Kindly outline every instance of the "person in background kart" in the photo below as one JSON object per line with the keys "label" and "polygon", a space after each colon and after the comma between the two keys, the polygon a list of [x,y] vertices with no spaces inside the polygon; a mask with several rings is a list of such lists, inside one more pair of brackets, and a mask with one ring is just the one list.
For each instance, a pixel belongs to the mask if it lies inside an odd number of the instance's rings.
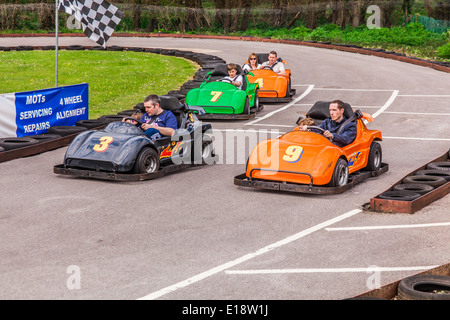
{"label": "person in background kart", "polygon": [[[318,127],[326,130],[323,134],[326,138],[330,139],[332,143],[340,147],[345,146],[353,142],[356,137],[357,130],[356,127],[356,123],[352,121],[346,123],[344,127],[341,130],[340,127],[345,124],[346,118],[344,115],[344,103],[340,100],[335,100],[330,103],[329,107],[330,117],[322,121]],[[305,124],[298,129],[306,131],[312,131],[321,133],[321,131],[313,128],[308,128]]]}
{"label": "person in background kart", "polygon": [[[136,110],[130,117],[122,119],[122,122],[125,122],[136,125],[137,123],[137,121],[132,120],[134,119],[139,120],[140,120],[143,115],[143,112],[139,111],[141,110]],[[129,119],[132,118],[134,118],[133,119]]]}
{"label": "person in background kart", "polygon": [[268,61],[263,62],[261,66],[262,70],[266,67],[270,67],[274,72],[283,77],[286,73],[285,68],[282,62],[278,60],[277,52],[273,51],[271,51],[268,56]]}
{"label": "person in background kart", "polygon": [[242,75],[237,74],[238,70],[237,65],[233,63],[231,63],[227,65],[227,69],[229,76],[225,77],[224,80],[231,83],[239,89],[242,89],[243,81],[243,79]]}
{"label": "person in background kart", "polygon": [[144,113],[140,120],[144,124],[142,124],[141,128],[150,139],[158,139],[164,136],[172,136],[177,128],[177,121],[175,115],[169,110],[165,110],[161,108],[160,103],[160,97],[154,94],[151,94],[145,98],[144,105],[146,113]]}
{"label": "person in background kart", "polygon": [[242,68],[245,71],[250,71],[261,68],[261,64],[259,64],[258,58],[256,54],[255,53],[251,53],[249,56],[247,61]]}

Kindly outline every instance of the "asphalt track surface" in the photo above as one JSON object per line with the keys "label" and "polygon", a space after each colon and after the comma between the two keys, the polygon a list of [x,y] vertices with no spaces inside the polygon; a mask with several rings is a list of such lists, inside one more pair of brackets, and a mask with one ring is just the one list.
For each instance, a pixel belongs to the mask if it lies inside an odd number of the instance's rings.
{"label": "asphalt track surface", "polygon": [[[216,55],[227,61],[242,64],[250,52],[265,52],[276,50],[292,71],[292,84],[298,92],[291,103],[265,105],[265,109],[251,121],[212,121],[214,130],[237,149],[215,147],[220,159],[219,164],[197,168],[150,181],[118,183],[60,176],[53,173],[53,166],[62,162],[66,147],[34,156],[1,163],[0,233],[2,237],[0,252],[0,299],[61,299],[262,300],[280,300],[345,299],[450,261],[450,199],[448,195],[413,214],[384,214],[363,211],[362,205],[412,171],[448,151],[450,147],[450,74],[433,69],[382,58],[324,49],[292,45],[221,40],[158,38],[126,38],[112,37],[108,45],[190,50]],[[383,161],[390,165],[390,170],[382,176],[365,181],[343,194],[322,196],[253,190],[235,186],[232,178],[243,172],[247,155],[254,145],[246,146],[233,140],[233,136],[256,135],[260,140],[292,129],[298,116],[304,114],[316,100],[329,100],[337,98],[376,116],[369,128],[380,129],[383,135]],[[48,37],[28,38],[0,38],[0,46],[26,45],[54,45],[54,38]],[[94,45],[88,38],[59,38],[59,45]]]}

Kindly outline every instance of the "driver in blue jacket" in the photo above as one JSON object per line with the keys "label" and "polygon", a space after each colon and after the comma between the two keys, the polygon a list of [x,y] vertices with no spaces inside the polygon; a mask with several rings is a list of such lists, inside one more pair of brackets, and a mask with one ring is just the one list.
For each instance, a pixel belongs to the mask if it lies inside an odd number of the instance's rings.
{"label": "driver in blue jacket", "polygon": [[[318,127],[324,129],[323,135],[327,138],[334,144],[340,147],[345,146],[353,142],[356,137],[357,130],[356,127],[356,123],[352,121],[346,123],[342,130],[341,127],[347,119],[344,115],[344,109],[345,111],[344,103],[340,100],[333,100],[329,106],[330,118],[325,119]],[[299,130],[308,130],[306,126],[302,126]],[[312,128],[310,130],[316,132],[320,132],[316,129]]]}

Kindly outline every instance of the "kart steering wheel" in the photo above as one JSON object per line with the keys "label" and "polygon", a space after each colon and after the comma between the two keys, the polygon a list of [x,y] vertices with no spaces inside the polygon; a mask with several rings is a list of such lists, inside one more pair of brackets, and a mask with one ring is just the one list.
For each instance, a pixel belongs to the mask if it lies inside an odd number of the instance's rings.
{"label": "kart steering wheel", "polygon": [[320,133],[323,134],[326,130],[318,126],[305,126],[309,129],[316,129],[322,132]]}
{"label": "kart steering wheel", "polygon": [[132,117],[126,117],[122,118],[126,121],[127,120],[131,120],[137,123],[133,125],[136,125],[134,126],[140,127],[144,124],[145,123],[143,123],[139,120],[136,119]]}
{"label": "kart steering wheel", "polygon": [[263,69],[269,70],[273,71],[273,67],[268,65],[264,66],[263,65]]}
{"label": "kart steering wheel", "polygon": [[320,133],[316,132],[314,133],[320,134],[326,138],[327,139],[331,141],[333,140],[330,138],[328,138],[323,135],[327,130],[324,129],[318,126],[305,126],[309,129],[316,129],[320,131]]}
{"label": "kart steering wheel", "polygon": [[222,78],[215,81],[226,82],[227,82],[231,84],[232,84],[232,80],[227,78]]}

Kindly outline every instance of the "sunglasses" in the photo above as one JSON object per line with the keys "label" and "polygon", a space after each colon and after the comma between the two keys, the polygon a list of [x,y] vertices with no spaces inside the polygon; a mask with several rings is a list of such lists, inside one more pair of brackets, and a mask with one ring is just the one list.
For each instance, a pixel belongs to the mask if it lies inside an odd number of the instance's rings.
{"label": "sunglasses", "polygon": [[258,60],[255,58],[250,58],[250,60]]}

